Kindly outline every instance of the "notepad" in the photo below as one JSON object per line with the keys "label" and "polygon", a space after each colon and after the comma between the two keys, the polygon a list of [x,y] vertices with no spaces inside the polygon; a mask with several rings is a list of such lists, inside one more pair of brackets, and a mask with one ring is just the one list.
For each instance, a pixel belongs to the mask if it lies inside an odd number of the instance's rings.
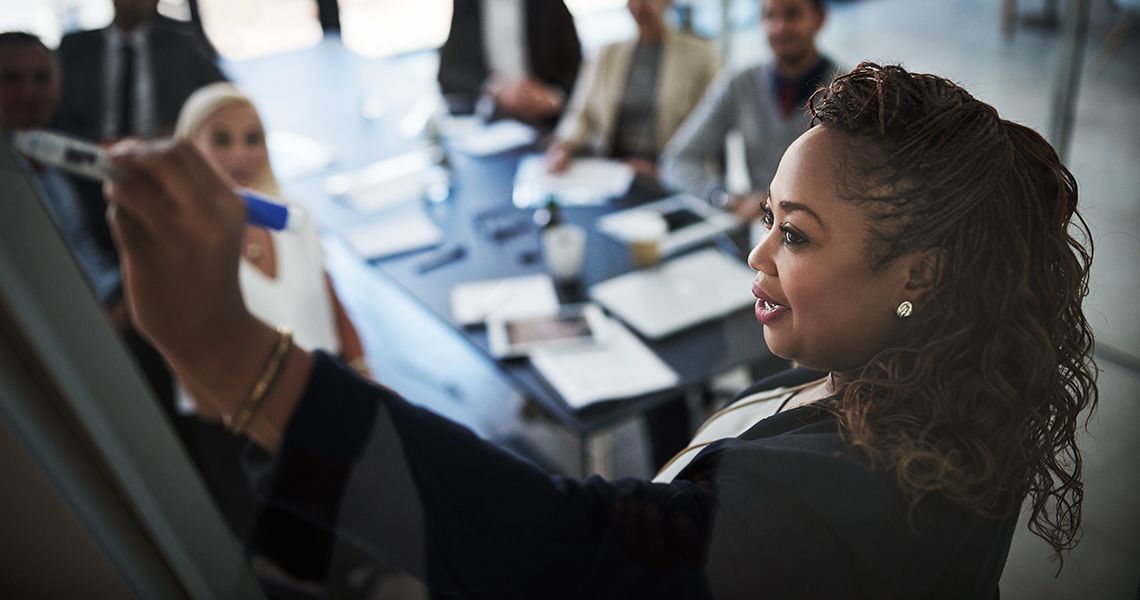
{"label": "notepad", "polygon": [[443,241],[443,233],[439,228],[428,216],[422,204],[417,202],[407,204],[382,212],[373,220],[349,229],[344,236],[346,240],[358,255],[366,259],[376,259],[412,251],[437,245]]}
{"label": "notepad", "polygon": [[486,124],[478,123],[462,128],[453,127],[449,142],[454,149],[473,156],[490,156],[525,146],[534,143],[539,133],[533,128],[517,121],[505,119]]}
{"label": "notepad", "polygon": [[550,315],[556,313],[560,306],[553,281],[547,273],[526,276],[468,282],[452,287],[450,299],[453,320],[460,326],[469,326],[481,324],[490,316],[506,319]]}
{"label": "notepad", "polygon": [[571,408],[578,409],[601,401],[625,399],[676,387],[680,381],[679,376],[643,343],[619,322],[612,319],[606,319],[607,339],[605,345],[537,350],[530,353],[531,363],[559,394]]}
{"label": "notepad", "polygon": [[549,173],[545,157],[539,154],[524,157],[518,167],[513,194],[513,202],[519,209],[540,205],[550,194],[564,205],[597,205],[627,194],[634,179],[634,170],[623,162],[605,159],[591,158],[575,158],[564,172],[556,174]]}
{"label": "notepad", "polygon": [[310,137],[284,130],[272,130],[267,133],[266,142],[274,173],[280,181],[287,182],[320,172],[331,166],[334,160],[333,152],[329,147]]}
{"label": "notepad", "polygon": [[325,190],[329,195],[340,198],[356,210],[363,213],[374,213],[406,203],[422,200],[432,186],[448,186],[448,173],[436,164],[440,155],[438,149],[428,148],[413,151],[380,160],[364,168],[331,176],[325,181]]}

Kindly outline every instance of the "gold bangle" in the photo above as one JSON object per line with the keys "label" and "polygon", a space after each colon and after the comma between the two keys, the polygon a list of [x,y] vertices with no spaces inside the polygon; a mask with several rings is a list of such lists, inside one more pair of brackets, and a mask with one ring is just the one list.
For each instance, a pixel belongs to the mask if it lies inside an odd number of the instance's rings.
{"label": "gold bangle", "polygon": [[269,393],[281,372],[281,367],[292,343],[292,330],[286,327],[277,328],[278,338],[275,346],[246,400],[226,423],[228,431],[236,435],[241,435],[246,431],[253,417]]}

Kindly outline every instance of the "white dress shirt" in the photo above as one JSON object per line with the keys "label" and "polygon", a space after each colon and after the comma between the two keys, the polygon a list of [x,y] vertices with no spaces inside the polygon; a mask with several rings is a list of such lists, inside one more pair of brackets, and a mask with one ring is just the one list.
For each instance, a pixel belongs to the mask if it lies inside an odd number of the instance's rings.
{"label": "white dress shirt", "polygon": [[482,27],[484,52],[492,75],[511,80],[523,79],[529,72],[527,53],[525,0],[484,0],[482,7]]}
{"label": "white dress shirt", "polygon": [[[114,139],[128,135],[152,138],[156,133],[156,114],[154,80],[150,48],[150,26],[141,26],[127,34],[113,26],[105,28],[106,41],[103,64],[106,84],[102,96],[103,116],[101,128],[103,139]],[[123,69],[122,49],[124,44],[130,44],[135,52],[135,79],[133,87],[133,122],[126,127],[119,123]]]}

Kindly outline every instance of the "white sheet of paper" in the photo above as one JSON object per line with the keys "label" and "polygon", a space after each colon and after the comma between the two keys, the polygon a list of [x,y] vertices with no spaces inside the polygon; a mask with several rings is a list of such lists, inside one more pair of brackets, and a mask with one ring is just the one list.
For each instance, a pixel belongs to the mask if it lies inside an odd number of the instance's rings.
{"label": "white sheet of paper", "polygon": [[449,173],[437,164],[441,151],[437,148],[422,148],[377,161],[366,167],[329,176],[325,182],[325,190],[329,195],[340,198],[359,212],[370,213],[388,209],[407,202],[422,200],[426,192],[434,186],[447,186],[449,182]]}
{"label": "white sheet of paper", "polygon": [[433,186],[448,186],[448,173],[440,167],[431,167],[422,170],[409,173],[383,181],[366,182],[362,185],[356,185],[347,193],[343,195],[344,200],[360,213],[371,213],[381,211],[409,202],[417,202],[423,199],[429,188]]}
{"label": "white sheet of paper", "polygon": [[623,399],[674,387],[680,382],[679,376],[617,320],[607,319],[608,336],[606,344],[599,346],[573,347],[535,351],[530,354],[531,363],[559,393],[572,408],[581,408],[600,401]]}
{"label": "white sheet of paper", "polygon": [[332,165],[334,158],[333,152],[329,147],[314,139],[297,133],[281,130],[272,130],[267,133],[266,141],[274,172],[280,181],[287,182],[322,171]]}
{"label": "white sheet of paper", "polygon": [[547,273],[526,276],[469,282],[456,285],[451,289],[451,302],[452,318],[459,326],[479,325],[492,315],[503,318],[523,318],[556,314],[560,306],[552,279]]}
{"label": "white sheet of paper", "polygon": [[521,208],[535,206],[543,202],[548,194],[552,194],[562,203],[568,205],[590,205],[603,204],[610,199],[621,196],[627,193],[634,179],[634,169],[619,161],[595,158],[575,158],[564,173],[554,174],[548,172],[544,155],[534,154],[523,158],[519,165],[515,180],[513,199],[515,205]]}
{"label": "white sheet of paper", "polygon": [[487,124],[480,124],[454,130],[462,131],[451,140],[452,147],[461,152],[474,156],[488,156],[497,154],[533,143],[538,137],[537,131],[533,128],[517,121],[506,119]]}
{"label": "white sheet of paper", "polygon": [[358,255],[366,259],[380,258],[436,245],[442,242],[443,233],[429,217],[420,203],[409,203],[383,212],[377,219],[352,228],[345,234],[345,238]]}

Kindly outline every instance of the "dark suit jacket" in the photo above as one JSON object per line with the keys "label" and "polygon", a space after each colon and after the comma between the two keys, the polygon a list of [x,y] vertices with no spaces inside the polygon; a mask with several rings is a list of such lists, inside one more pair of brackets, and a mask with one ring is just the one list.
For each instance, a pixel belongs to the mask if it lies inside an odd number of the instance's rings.
{"label": "dark suit jacket", "polygon": [[[572,17],[562,0],[525,0],[525,10],[528,64],[531,73],[542,82],[560,89],[569,97],[581,65],[581,48]],[[461,98],[466,96],[472,106],[491,70],[484,52],[480,0],[455,0],[449,37],[440,49],[440,64],[438,78],[443,93]]]}
{"label": "dark suit jacket", "polygon": [[[106,78],[103,72],[105,44],[105,31],[100,29],[65,35],[59,46],[58,54],[63,73],[62,97],[57,120],[59,128],[87,138],[98,139],[102,136],[103,94]],[[182,105],[189,95],[204,85],[226,79],[198,42],[186,33],[155,23],[150,30],[150,39],[154,77],[156,109],[155,116],[159,132],[167,134],[172,132]]]}

